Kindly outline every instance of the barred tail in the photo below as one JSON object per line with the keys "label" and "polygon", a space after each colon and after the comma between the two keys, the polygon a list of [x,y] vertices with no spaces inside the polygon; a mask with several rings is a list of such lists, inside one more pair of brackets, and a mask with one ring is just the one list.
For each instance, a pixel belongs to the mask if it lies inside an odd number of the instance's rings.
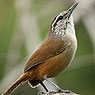
{"label": "barred tail", "polygon": [[19,79],[12,84],[13,85],[9,87],[2,95],[8,95],[12,93],[16,88],[22,84],[23,84],[27,81],[26,77],[27,78],[25,73],[21,75]]}

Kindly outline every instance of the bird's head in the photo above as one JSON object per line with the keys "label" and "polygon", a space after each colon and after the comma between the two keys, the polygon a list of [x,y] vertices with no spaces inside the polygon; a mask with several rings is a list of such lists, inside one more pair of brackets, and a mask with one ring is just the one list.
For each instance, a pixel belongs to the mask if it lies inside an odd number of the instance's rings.
{"label": "bird's head", "polygon": [[61,36],[67,32],[72,32],[73,34],[74,30],[74,27],[72,13],[74,9],[75,9],[78,4],[79,3],[76,3],[70,7],[67,11],[64,11],[58,14],[54,19],[51,25],[51,27],[50,34],[61,35]]}

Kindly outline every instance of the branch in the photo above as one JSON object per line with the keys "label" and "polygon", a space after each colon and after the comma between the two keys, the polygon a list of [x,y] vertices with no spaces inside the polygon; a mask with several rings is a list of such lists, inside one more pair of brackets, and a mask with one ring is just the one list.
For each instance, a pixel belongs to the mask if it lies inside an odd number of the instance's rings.
{"label": "branch", "polygon": [[72,92],[66,93],[68,92],[39,92],[38,95],[78,95],[80,94],[76,94]]}

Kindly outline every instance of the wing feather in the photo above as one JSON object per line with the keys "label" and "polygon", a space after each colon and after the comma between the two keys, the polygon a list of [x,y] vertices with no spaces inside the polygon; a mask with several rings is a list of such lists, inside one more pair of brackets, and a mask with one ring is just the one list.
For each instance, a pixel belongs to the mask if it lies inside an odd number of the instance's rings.
{"label": "wing feather", "polygon": [[27,64],[26,65],[25,70],[24,68],[24,72],[26,72],[30,70],[40,64],[43,63],[53,57],[60,54],[61,53],[65,50],[65,48],[62,40],[58,38],[56,38],[50,37],[52,38],[47,38],[47,39],[40,47],[31,57]]}

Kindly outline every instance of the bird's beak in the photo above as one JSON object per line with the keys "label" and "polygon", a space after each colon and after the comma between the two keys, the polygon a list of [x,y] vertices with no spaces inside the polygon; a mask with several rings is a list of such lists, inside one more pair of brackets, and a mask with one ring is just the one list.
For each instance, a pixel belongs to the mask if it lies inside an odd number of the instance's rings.
{"label": "bird's beak", "polygon": [[67,17],[69,18],[74,10],[78,4],[79,3],[76,3],[70,7],[66,12]]}

